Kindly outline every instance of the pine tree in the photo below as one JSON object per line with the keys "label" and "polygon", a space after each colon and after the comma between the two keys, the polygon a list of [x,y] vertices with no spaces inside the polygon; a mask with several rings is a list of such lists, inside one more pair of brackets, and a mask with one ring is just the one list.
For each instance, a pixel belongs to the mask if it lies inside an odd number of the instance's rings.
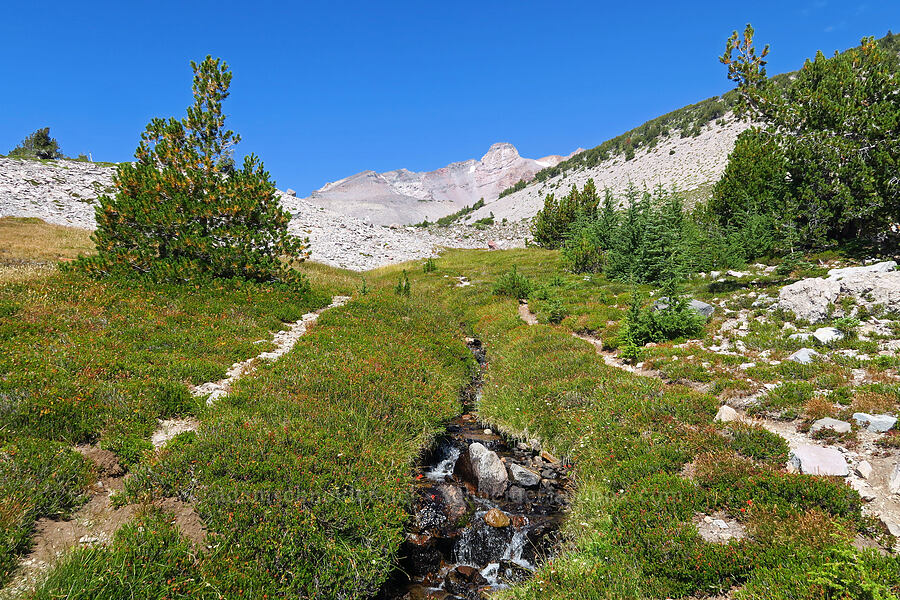
{"label": "pine tree", "polygon": [[753,43],[754,29],[748,24],[742,37],[733,33],[720,60],[728,66],[728,78],[738,83],[739,112],[765,124],[764,133],[771,137],[784,157],[787,172],[785,197],[789,196],[797,212],[787,216],[797,225],[801,244],[807,247],[820,246],[831,240],[847,240],[883,234],[900,214],[900,187],[897,183],[896,171],[900,158],[900,66],[896,53],[880,49],[873,38],[863,38],[861,46],[827,58],[820,52],[808,61],[788,85],[780,86],[767,78],[765,66],[768,47],[758,54]]}
{"label": "pine tree", "polygon": [[135,154],[136,163],[121,163],[114,178],[115,196],[101,196],[96,211],[98,256],[82,259],[78,264],[90,273],[101,275],[124,272],[149,274],[157,280],[184,281],[200,277],[238,278],[305,284],[293,266],[308,256],[307,242],[291,236],[287,228],[290,216],[279,206],[275,187],[257,156],[250,154],[239,169],[234,169],[230,156],[241,137],[226,129],[222,103],[227,98],[232,75],[224,62],[208,56],[201,64],[191,63],[194,73],[193,89],[195,101],[183,120],[153,118],[143,135]]}
{"label": "pine tree", "polygon": [[37,130],[28,136],[15,148],[7,155],[11,158],[59,159],[63,156],[59,148],[57,140],[49,135],[49,127],[45,127]]}

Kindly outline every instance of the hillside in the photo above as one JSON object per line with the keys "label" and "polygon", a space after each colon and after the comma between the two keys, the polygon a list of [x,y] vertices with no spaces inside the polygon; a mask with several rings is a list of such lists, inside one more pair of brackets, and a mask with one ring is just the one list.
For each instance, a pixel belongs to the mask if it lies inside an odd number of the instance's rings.
{"label": "hillside", "polygon": [[433,221],[483,199],[489,201],[496,199],[502,191],[520,180],[530,180],[537,172],[560,163],[565,157],[554,155],[535,160],[521,157],[514,145],[496,142],[480,160],[472,159],[454,163],[434,171],[416,172],[402,169],[381,173],[366,171],[326,185],[312,193],[307,200],[312,203],[346,215],[381,225],[416,223],[427,219]]}
{"label": "hillside", "polygon": [[[523,246],[526,231],[520,226],[510,225],[478,229],[456,228],[427,231],[417,228],[391,228],[377,225],[321,207],[279,191],[282,204],[292,215],[290,230],[298,236],[310,238],[313,261],[347,269],[364,270],[434,255],[441,247],[486,248],[489,241],[495,241],[504,247]],[[97,195],[110,191],[115,167],[68,160],[46,161],[0,158],[0,216],[39,218],[47,223],[91,230],[95,229],[94,210]]]}
{"label": "hillside", "polygon": [[718,120],[701,126],[696,136],[670,136],[657,143],[636,150],[632,159],[626,161],[623,155],[614,155],[595,165],[563,170],[543,181],[536,181],[520,190],[504,196],[469,215],[467,221],[474,221],[493,214],[496,219],[515,221],[530,219],[542,208],[544,196],[551,193],[564,195],[573,184],[581,188],[588,179],[593,179],[598,189],[610,188],[615,192],[623,192],[631,182],[638,187],[676,186],[692,199],[706,199],[713,184],[718,180],[725,168],[729,154],[739,133],[750,125],[735,119],[731,112]]}

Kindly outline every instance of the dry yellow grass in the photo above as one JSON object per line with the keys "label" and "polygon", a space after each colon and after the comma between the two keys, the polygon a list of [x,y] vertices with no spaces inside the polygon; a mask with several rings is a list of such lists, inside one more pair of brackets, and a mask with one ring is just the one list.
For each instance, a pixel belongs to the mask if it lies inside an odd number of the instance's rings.
{"label": "dry yellow grass", "polygon": [[0,266],[32,265],[36,263],[50,263],[71,260],[79,255],[94,252],[94,245],[90,238],[90,232],[80,229],[49,224],[35,218],[1,217],[0,222]]}

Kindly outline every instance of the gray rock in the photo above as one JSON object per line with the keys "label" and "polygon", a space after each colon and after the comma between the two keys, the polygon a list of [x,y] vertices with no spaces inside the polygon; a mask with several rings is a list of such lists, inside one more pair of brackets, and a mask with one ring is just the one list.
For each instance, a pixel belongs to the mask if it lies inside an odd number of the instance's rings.
{"label": "gray rock", "polygon": [[510,463],[507,467],[508,474],[511,481],[524,487],[535,487],[539,485],[540,481],[540,476],[538,473],[514,463]]}
{"label": "gray rock", "polygon": [[881,516],[881,520],[887,529],[890,534],[895,537],[900,537],[900,523],[886,516]]}
{"label": "gray rock", "polygon": [[824,327],[816,330],[812,335],[822,344],[826,344],[843,339],[844,335],[841,331],[833,327]]}
{"label": "gray rock", "polygon": [[488,449],[478,441],[469,446],[468,452],[474,475],[477,481],[477,486],[480,491],[491,496],[499,496],[505,493],[508,480],[507,470],[504,464],[496,453]]}
{"label": "gray rock", "polygon": [[508,490],[506,494],[507,498],[512,502],[519,504],[523,504],[526,503],[528,498],[526,490],[516,485],[511,485]]}
{"label": "gray rock", "polygon": [[856,304],[871,308],[876,305],[895,306],[900,302],[900,271],[895,270],[896,265],[892,260],[874,265],[831,270],[828,278],[808,278],[780,289],[778,306],[783,309],[792,311],[799,318],[815,323],[827,317],[829,305],[836,305],[840,296],[852,297]]}
{"label": "gray rock", "polygon": [[813,360],[821,355],[817,352],[809,348],[802,348],[787,357],[787,360],[804,364],[810,364]]}
{"label": "gray rock", "polygon": [[896,261],[887,261],[863,266],[832,269],[828,271],[829,278],[840,278],[864,274],[879,273],[887,273],[895,270],[897,266]]}
{"label": "gray rock", "polygon": [[843,477],[849,475],[849,468],[846,461],[841,453],[835,449],[806,444],[798,447],[791,453],[790,464],[804,474],[827,476],[839,476]]}
{"label": "gray rock", "polygon": [[817,420],[813,423],[810,429],[810,431],[814,433],[823,429],[829,429],[839,433],[848,433],[851,429],[851,424],[847,422],[828,417]]}
{"label": "gray rock", "polygon": [[897,418],[892,416],[883,414],[877,415],[871,415],[867,413],[853,413],[853,417],[861,427],[866,427],[870,432],[883,433],[889,431],[897,423]]}
{"label": "gray rock", "polygon": [[288,188],[287,190],[286,188],[285,194],[292,197],[296,197],[296,191],[290,188]]}
{"label": "gray rock", "polygon": [[888,488],[891,494],[896,494],[900,493],[900,464],[895,464],[892,470],[888,480]]}
{"label": "gray rock", "polygon": [[821,321],[828,315],[828,304],[835,304],[841,291],[841,286],[838,281],[819,278],[812,278],[802,280],[780,289],[778,304],[779,308],[793,312],[797,318],[813,322]]}
{"label": "gray rock", "polygon": [[739,413],[734,409],[727,405],[722,405],[719,409],[715,417],[715,421],[722,422],[726,422],[739,421],[741,417]]}
{"label": "gray rock", "polygon": [[864,479],[867,479],[871,476],[873,468],[871,464],[867,461],[863,459],[856,467],[856,471],[858,475]]}

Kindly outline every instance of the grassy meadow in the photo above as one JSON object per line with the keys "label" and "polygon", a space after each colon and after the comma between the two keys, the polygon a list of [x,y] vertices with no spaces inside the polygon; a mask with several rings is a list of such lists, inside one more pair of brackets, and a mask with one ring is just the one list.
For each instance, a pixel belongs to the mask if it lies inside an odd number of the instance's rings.
{"label": "grassy meadow", "polygon": [[[593,346],[571,335],[589,330],[611,347],[631,299],[632,286],[564,272],[555,251],[526,249],[503,251],[447,251],[427,273],[419,261],[356,274],[312,264],[304,265],[315,294],[294,299],[286,291],[256,287],[156,288],[87,280],[49,268],[1,280],[0,436],[0,499],[1,563],[8,574],[28,544],[31,523],[41,515],[67,515],[78,507],[92,470],[70,447],[87,441],[112,449],[132,471],[119,502],[145,505],[136,520],[120,529],[111,545],[79,548],[62,559],[32,598],[366,598],[374,595],[393,568],[406,522],[416,459],[460,408],[459,393],[474,368],[462,338],[476,335],[486,345],[488,364],[478,414],[489,426],[526,440],[538,438],[548,451],[571,460],[578,485],[566,523],[563,547],[532,579],[498,593],[499,599],[728,597],[738,599],[894,598],[900,590],[900,563],[894,555],[863,548],[884,538],[872,519],[862,516],[860,496],[840,480],[787,473],[785,441],[759,427],[713,422],[721,393],[740,393],[742,386],[785,381],[762,409],[806,415],[817,406],[811,390],[827,387],[849,407],[898,407],[895,384],[850,389],[848,377],[856,362],[766,366],[739,371],[738,358],[672,342],[645,349],[642,360],[675,384],[635,375],[606,365]],[[335,293],[354,294],[352,303],[326,312],[288,355],[239,381],[232,394],[208,409],[188,400],[184,385],[217,378],[231,362],[256,354],[268,346],[255,343]],[[531,303],[541,323],[531,326],[519,319],[516,300],[492,293],[497,280],[514,266],[536,286]],[[190,503],[203,520],[207,537],[200,547],[190,543],[154,501],[174,497]],[[748,536],[723,544],[708,543],[698,535],[693,519],[702,514],[722,514],[744,526]],[[200,430],[179,435],[158,453],[145,450],[157,418],[187,414],[200,418]],[[693,280],[688,290],[696,298],[753,311],[743,288]],[[753,323],[744,340],[784,357],[795,347],[776,323]],[[404,270],[411,281],[409,297],[393,292]],[[771,292],[787,281],[774,278],[752,289]],[[723,317],[717,315],[706,326],[709,340],[719,330]],[[865,369],[892,368],[889,357]],[[706,394],[676,382],[708,385]],[[847,339],[846,348],[865,348],[863,341]],[[456,287],[462,275],[473,285]]]}

